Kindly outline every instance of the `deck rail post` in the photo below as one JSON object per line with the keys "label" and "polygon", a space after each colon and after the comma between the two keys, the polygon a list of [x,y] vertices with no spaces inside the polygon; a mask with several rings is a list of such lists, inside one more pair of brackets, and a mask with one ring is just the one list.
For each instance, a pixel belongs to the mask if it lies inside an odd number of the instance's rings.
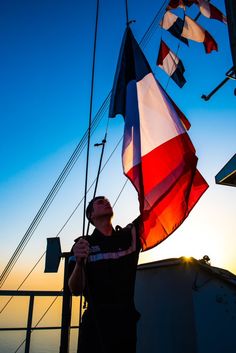
{"label": "deck rail post", "polygon": [[62,253],[62,257],[66,258],[65,259],[64,264],[64,275],[63,296],[62,311],[61,332],[60,345],[60,349],[59,353],[69,353],[69,344],[70,332],[71,312],[71,308],[72,298],[68,285],[68,275],[69,259],[70,253]]}
{"label": "deck rail post", "polygon": [[27,326],[26,335],[25,349],[25,353],[29,353],[30,351],[30,343],[31,339],[32,325],[33,312],[34,300],[34,295],[30,295],[29,305],[28,316]]}

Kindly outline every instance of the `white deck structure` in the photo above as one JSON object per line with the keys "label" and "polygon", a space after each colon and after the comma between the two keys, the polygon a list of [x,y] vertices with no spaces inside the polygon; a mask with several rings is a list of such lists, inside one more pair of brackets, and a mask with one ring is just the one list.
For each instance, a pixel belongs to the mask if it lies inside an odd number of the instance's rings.
{"label": "white deck structure", "polygon": [[184,258],[170,259],[147,264],[140,266],[137,274],[136,293],[135,299],[137,308],[142,315],[138,325],[138,344],[137,353],[236,353],[236,276],[225,270],[213,267],[203,260],[188,259]]}

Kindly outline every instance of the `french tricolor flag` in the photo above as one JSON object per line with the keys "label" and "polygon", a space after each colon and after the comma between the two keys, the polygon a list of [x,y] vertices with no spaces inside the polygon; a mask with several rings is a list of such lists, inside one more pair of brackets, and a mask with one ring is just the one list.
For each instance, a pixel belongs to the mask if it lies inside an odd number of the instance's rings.
{"label": "french tricolor flag", "polygon": [[110,107],[110,116],[114,117],[118,114],[123,115],[125,123],[122,157],[124,174],[128,177],[135,187],[139,196],[141,218],[143,226],[140,234],[143,250],[151,248],[164,240],[182,223],[208,186],[206,182],[196,168],[197,160],[194,148],[186,131],[186,127],[189,123],[182,113],[155,79],[148,62],[135,39],[129,27],[128,27],[124,35],[119,57],[112,93]]}
{"label": "french tricolor flag", "polygon": [[214,50],[218,50],[217,44],[213,38],[208,31],[207,31],[188,16],[184,16],[184,21],[174,14],[167,10],[161,22],[161,27],[166,30],[167,30],[173,35],[182,41],[186,44],[188,44],[188,39],[199,42],[204,44],[205,50],[206,53],[210,53]]}
{"label": "french tricolor flag", "polygon": [[184,74],[185,70],[182,62],[178,57],[178,56],[174,54],[163,40],[161,40],[158,56],[157,61],[157,65],[166,72],[168,76],[170,76],[181,89],[186,82],[186,81],[183,74]]}

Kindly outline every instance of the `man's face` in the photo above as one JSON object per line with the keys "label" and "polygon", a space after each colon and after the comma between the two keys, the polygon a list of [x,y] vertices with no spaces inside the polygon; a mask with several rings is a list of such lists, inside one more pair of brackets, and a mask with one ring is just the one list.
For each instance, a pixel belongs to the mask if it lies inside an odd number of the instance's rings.
{"label": "man's face", "polygon": [[97,219],[105,216],[109,216],[111,218],[113,215],[113,210],[108,199],[104,198],[105,199],[98,199],[93,202],[93,209],[91,213],[91,220]]}

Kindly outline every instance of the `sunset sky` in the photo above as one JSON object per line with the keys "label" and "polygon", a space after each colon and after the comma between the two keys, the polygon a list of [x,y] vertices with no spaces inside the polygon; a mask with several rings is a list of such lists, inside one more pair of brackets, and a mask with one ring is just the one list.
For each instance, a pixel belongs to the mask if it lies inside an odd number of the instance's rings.
{"label": "sunset sky", "polygon": [[[2,123],[0,131],[1,164],[0,187],[0,200],[1,212],[0,227],[1,247],[0,270],[3,270],[60,173],[82,137],[88,125],[93,39],[95,20],[95,1],[57,0],[10,0],[0,4],[1,72],[0,114]],[[199,160],[198,168],[210,186],[181,227],[168,239],[156,248],[140,255],[140,261],[145,262],[180,256],[192,256],[199,259],[208,254],[212,265],[224,268],[236,273],[235,249],[236,245],[235,188],[215,184],[215,176],[235,152],[235,135],[236,131],[234,81],[229,81],[208,103],[202,100],[200,95],[208,93],[225,78],[225,73],[232,65],[227,28],[225,24],[202,17],[197,21],[212,34],[219,46],[219,51],[206,55],[202,44],[190,42],[189,48],[181,43],[178,53],[185,67],[186,84],[181,90],[155,65],[161,36],[175,52],[179,42],[156,24],[150,37],[143,49],[155,75],[192,124],[189,134],[196,149]],[[85,148],[78,161],[31,239],[4,285],[4,289],[16,289],[46,249],[46,237],[60,236],[63,251],[69,251],[75,238],[82,233],[83,202],[79,207],[67,225],[63,227],[68,218],[83,198],[85,171]],[[93,117],[111,90],[122,36],[125,29],[125,2],[102,0],[100,4],[96,58]],[[121,162],[121,144],[119,144],[101,175],[97,194],[107,195],[113,205],[125,182]],[[129,0],[130,19],[136,19],[131,29],[139,42],[164,1]],[[113,223],[124,226],[138,215],[138,202],[136,192],[128,182],[115,206]],[[61,274],[44,274],[44,258],[21,288],[50,289],[61,289]],[[103,140],[109,114],[107,109],[102,120],[92,137],[89,173],[89,186],[96,176],[101,149],[92,145]],[[123,132],[123,118],[110,119],[104,159],[105,164],[121,137]],[[224,1],[216,0],[211,2],[225,13]],[[195,6],[187,11],[193,18],[198,14]],[[89,192],[89,200],[93,191]]]}

